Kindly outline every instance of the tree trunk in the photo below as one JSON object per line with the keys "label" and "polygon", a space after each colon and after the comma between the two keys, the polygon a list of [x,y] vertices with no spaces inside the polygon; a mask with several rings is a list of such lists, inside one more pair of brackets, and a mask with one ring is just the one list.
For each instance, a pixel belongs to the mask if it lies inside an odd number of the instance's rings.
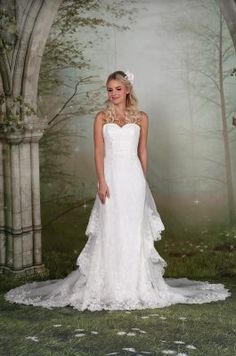
{"label": "tree trunk", "polygon": [[222,123],[223,131],[224,147],[226,174],[226,185],[228,202],[229,216],[229,221],[232,225],[235,221],[235,209],[234,194],[232,178],[232,174],[231,161],[229,141],[227,126],[226,110],[225,103],[224,87],[223,78],[223,57],[222,53],[223,53],[222,49],[223,41],[223,18],[221,13],[220,16],[220,22],[219,45],[219,90],[220,94],[221,112]]}
{"label": "tree trunk", "polygon": [[227,24],[227,25],[233,41],[235,49],[236,51],[236,1],[234,0],[218,0],[218,2],[219,6]]}

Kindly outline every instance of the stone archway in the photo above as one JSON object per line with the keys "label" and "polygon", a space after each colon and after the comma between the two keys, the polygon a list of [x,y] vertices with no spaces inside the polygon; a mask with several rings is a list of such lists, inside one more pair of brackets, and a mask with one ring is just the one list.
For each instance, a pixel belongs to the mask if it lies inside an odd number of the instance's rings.
{"label": "stone archway", "polygon": [[[46,272],[42,262],[41,239],[40,190],[39,171],[39,157],[38,144],[47,125],[46,119],[38,118],[36,113],[37,107],[37,100],[38,80],[42,56],[49,32],[62,0],[20,0],[16,1],[0,0],[0,9],[3,17],[10,25],[15,26],[13,33],[1,29],[0,46],[1,55],[0,59],[1,87],[1,95],[3,111],[1,109],[0,144],[0,272],[16,275],[42,273]],[[23,103],[27,103],[27,110],[31,113],[26,116]],[[10,50],[6,47],[6,43],[10,43]],[[11,18],[15,21],[12,25]]]}

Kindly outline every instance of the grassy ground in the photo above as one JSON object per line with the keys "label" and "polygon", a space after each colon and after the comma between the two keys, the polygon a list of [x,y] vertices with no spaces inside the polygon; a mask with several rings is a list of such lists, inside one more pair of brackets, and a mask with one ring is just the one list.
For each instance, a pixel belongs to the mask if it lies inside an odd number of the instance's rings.
{"label": "grassy ground", "polygon": [[[87,311],[81,312],[68,307],[49,310],[39,307],[34,307],[7,303],[4,299],[3,295],[7,290],[25,282],[24,280],[15,281],[2,276],[0,280],[0,356],[26,355],[151,355],[210,355],[236,355],[236,279],[236,229],[225,230],[214,234],[204,228],[199,233],[178,232],[174,235],[164,231],[162,241],[157,243],[156,248],[168,263],[165,276],[178,277],[186,277],[224,283],[232,291],[232,296],[224,301],[199,305],[175,305],[165,308],[139,311],[91,312]],[[68,208],[68,213],[64,215],[58,210],[55,214],[55,209],[49,206],[43,210],[45,214],[43,218],[44,226],[43,235],[44,259],[46,266],[50,271],[49,278],[63,277],[75,267],[75,261],[86,241],[84,233],[91,206]],[[56,215],[60,216],[57,220]]]}

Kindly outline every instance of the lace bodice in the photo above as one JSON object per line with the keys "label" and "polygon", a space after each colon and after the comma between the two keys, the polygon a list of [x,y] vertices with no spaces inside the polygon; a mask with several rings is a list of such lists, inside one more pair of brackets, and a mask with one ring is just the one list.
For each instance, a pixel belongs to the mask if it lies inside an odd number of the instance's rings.
{"label": "lace bodice", "polygon": [[105,112],[103,112],[103,123],[105,124],[109,123],[113,123],[121,127],[125,126],[127,124],[131,123],[135,123],[140,126],[141,126],[142,121],[145,113],[143,111],[139,111],[139,112],[136,116],[131,118],[128,120],[112,120],[111,118],[107,118],[105,114]]}
{"label": "lace bodice", "polygon": [[137,151],[140,133],[140,126],[136,123],[130,123],[126,124],[121,127],[115,123],[107,123],[103,125],[103,131],[105,147],[105,153],[104,160],[109,159],[113,160],[118,157],[122,157],[124,159],[131,159],[138,158]]}

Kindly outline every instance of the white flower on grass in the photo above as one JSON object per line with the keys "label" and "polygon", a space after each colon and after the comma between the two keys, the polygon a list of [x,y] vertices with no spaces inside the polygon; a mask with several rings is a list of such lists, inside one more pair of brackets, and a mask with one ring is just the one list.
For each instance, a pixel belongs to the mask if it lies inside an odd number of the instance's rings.
{"label": "white flower on grass", "polygon": [[100,334],[96,331],[91,331],[91,334],[98,335],[96,334]]}
{"label": "white flower on grass", "polygon": [[131,352],[135,352],[136,354],[136,350],[133,348],[122,348],[122,350]]}
{"label": "white flower on grass", "polygon": [[166,340],[160,340],[160,342],[165,343],[166,343]]}
{"label": "white flower on grass", "polygon": [[177,352],[173,350],[162,350],[161,353],[167,355],[175,355]]}
{"label": "white flower on grass", "polygon": [[184,321],[188,319],[185,317],[179,317],[178,319]]}
{"label": "white flower on grass", "polygon": [[117,335],[125,335],[127,333],[124,331],[119,331],[121,332],[117,332]]}
{"label": "white flower on grass", "polygon": [[54,324],[53,327],[57,328],[63,326],[60,324]]}
{"label": "white flower on grass", "polygon": [[73,330],[76,331],[80,331],[78,332],[83,331],[86,329],[82,329],[80,328],[78,329]]}
{"label": "white flower on grass", "polygon": [[186,347],[187,349],[196,350],[197,348],[193,345],[187,345]]}
{"label": "white flower on grass", "polygon": [[130,314],[132,312],[128,311],[125,311],[125,313]]}
{"label": "white flower on grass", "polygon": [[166,320],[168,318],[161,316],[160,317],[161,320]]}
{"label": "white flower on grass", "polygon": [[186,343],[180,340],[177,340],[173,342],[176,344],[184,344]]}
{"label": "white flower on grass", "polygon": [[128,332],[127,335],[128,336],[136,336],[136,333],[132,332]]}
{"label": "white flower on grass", "polygon": [[141,316],[142,319],[148,319],[150,317],[148,316]]}
{"label": "white flower on grass", "polygon": [[74,335],[76,336],[74,337],[82,337],[86,335],[83,333],[79,333]]}
{"label": "white flower on grass", "polygon": [[175,356],[188,356],[188,354],[184,353],[179,353]]}
{"label": "white flower on grass", "polygon": [[139,332],[144,334],[148,332],[145,331],[140,329]]}
{"label": "white flower on grass", "polygon": [[29,336],[24,338],[37,342],[39,342],[39,340],[37,336]]}
{"label": "white flower on grass", "polygon": [[104,354],[108,356],[109,354],[109,356],[116,355],[119,353],[117,352],[112,352],[110,353]]}
{"label": "white flower on grass", "polygon": [[140,329],[138,328],[130,328],[133,330],[140,331]]}

